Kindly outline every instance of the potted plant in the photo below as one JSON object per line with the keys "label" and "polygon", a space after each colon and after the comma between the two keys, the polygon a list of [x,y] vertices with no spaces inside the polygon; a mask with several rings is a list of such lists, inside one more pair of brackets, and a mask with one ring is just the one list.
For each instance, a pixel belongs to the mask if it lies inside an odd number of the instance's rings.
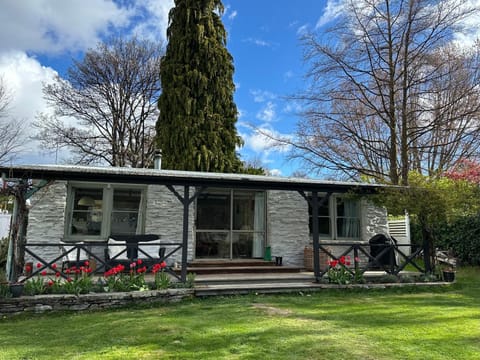
{"label": "potted plant", "polygon": [[442,269],[442,277],[445,282],[454,282],[455,280],[455,270],[453,266],[447,266]]}
{"label": "potted plant", "polygon": [[[13,297],[18,297],[22,296],[24,292],[25,280],[25,276],[21,275],[17,280],[18,281],[9,282],[9,289],[12,296]],[[28,262],[25,266],[25,273],[26,275],[31,274],[32,270],[32,264]]]}
{"label": "potted plant", "polygon": [[11,293],[13,297],[19,297],[23,295],[24,285],[24,283],[22,282],[13,282],[9,284],[10,293]]}
{"label": "potted plant", "polygon": [[441,278],[446,282],[455,282],[455,270],[456,260],[450,251],[437,251],[437,262],[440,266],[441,272]]}

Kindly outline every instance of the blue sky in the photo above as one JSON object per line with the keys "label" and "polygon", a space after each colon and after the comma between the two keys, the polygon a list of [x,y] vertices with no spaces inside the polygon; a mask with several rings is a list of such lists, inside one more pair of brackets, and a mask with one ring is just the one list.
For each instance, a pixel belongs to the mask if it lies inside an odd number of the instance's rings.
{"label": "blue sky", "polygon": [[260,160],[264,166],[275,174],[290,175],[300,165],[287,161],[286,156],[288,150],[268,149],[268,140],[252,131],[251,126],[277,134],[288,135],[293,131],[298,118],[295,114],[297,110],[296,104],[286,100],[286,97],[303,88],[306,69],[302,59],[302,50],[299,39],[301,32],[307,28],[313,29],[323,13],[324,1],[306,0],[300,2],[284,1],[273,1],[233,0],[225,3],[227,10],[224,17],[224,23],[229,34],[228,48],[234,58],[235,72],[234,80],[237,86],[235,97],[240,116],[237,128],[245,141],[245,145],[241,152],[245,158]]}
{"label": "blue sky", "polygon": [[[330,11],[339,1],[307,0],[224,0],[225,11],[223,21],[228,34],[228,48],[234,58],[236,91],[235,100],[239,111],[238,130],[245,142],[245,146],[240,150],[243,160],[258,160],[275,175],[288,176],[300,166],[286,160],[286,149],[269,149],[267,140],[256,134],[252,127],[257,127],[273,133],[287,135],[293,132],[298,119],[295,113],[299,106],[284,98],[304,88],[304,75],[307,69],[302,60],[302,50],[299,40],[302,31],[312,30],[330,18]],[[173,5],[173,0],[82,0],[2,0],[0,10],[0,72],[5,84],[12,94],[11,115],[24,119],[30,125],[35,119],[36,114],[52,112],[43,101],[41,91],[42,83],[51,81],[56,73],[62,75],[71,64],[72,57],[80,58],[85,50],[92,47],[105,36],[116,33],[129,34],[134,32],[145,37],[164,39],[167,25],[168,11]],[[41,151],[35,142],[30,141],[23,154],[15,163],[28,163],[47,164],[62,160],[53,154]],[[35,131],[30,127],[30,134]]]}
{"label": "blue sky", "polygon": [[[227,46],[234,59],[236,91],[235,99],[239,113],[237,128],[245,143],[240,153],[244,160],[257,160],[273,175],[289,176],[301,168],[299,164],[287,160],[288,149],[269,148],[270,141],[255,132],[255,128],[274,135],[292,136],[298,119],[299,104],[286,100],[287,96],[303,90],[306,86],[305,75],[309,67],[302,62],[303,52],[299,38],[304,31],[316,31],[320,34],[342,10],[342,6],[347,0],[223,0],[225,10],[223,21],[228,34]],[[42,84],[51,82],[56,73],[62,75],[71,65],[72,58],[80,59],[86,49],[95,47],[102,39],[115,34],[129,35],[134,33],[141,37],[165,40],[169,12],[175,0],[0,0],[0,76],[11,95],[10,116],[21,119],[27,128],[27,135],[35,135],[35,130],[31,125],[39,113],[52,114],[52,109],[48,107],[42,96]],[[62,161],[63,155],[43,152],[35,141],[29,140],[22,155],[15,160],[15,164],[49,164]],[[467,24],[478,31],[480,19],[474,17]],[[467,0],[476,6],[480,6],[480,0]],[[469,43],[473,39],[459,38],[461,42]]]}

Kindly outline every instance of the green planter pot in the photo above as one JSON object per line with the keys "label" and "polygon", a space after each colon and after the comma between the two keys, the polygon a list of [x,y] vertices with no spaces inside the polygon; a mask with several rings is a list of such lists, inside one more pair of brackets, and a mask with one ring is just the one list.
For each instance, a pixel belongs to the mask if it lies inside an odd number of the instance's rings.
{"label": "green planter pot", "polygon": [[23,295],[24,285],[25,284],[10,284],[9,287],[10,287],[10,291],[13,297],[19,297]]}
{"label": "green planter pot", "polygon": [[446,282],[454,282],[455,280],[455,272],[453,271],[443,271],[443,280]]}

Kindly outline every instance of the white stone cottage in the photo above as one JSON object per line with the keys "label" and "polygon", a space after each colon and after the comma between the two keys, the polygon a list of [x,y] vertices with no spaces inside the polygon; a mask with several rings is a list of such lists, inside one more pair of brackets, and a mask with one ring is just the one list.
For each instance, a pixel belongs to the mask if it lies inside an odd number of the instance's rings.
{"label": "white stone cottage", "polygon": [[[40,179],[49,182],[31,196],[26,235],[27,243],[34,243],[107,241],[112,234],[122,235],[137,234],[159,234],[161,241],[187,244],[187,252],[178,251],[168,261],[175,262],[209,259],[216,260],[263,259],[267,248],[273,256],[283,256],[283,265],[304,266],[304,248],[312,243],[313,231],[312,209],[309,200],[314,192],[318,195],[318,237],[320,242],[335,242],[339,244],[357,242],[366,244],[373,235],[388,232],[387,215],[385,209],[376,207],[368,201],[368,193],[374,192],[380,186],[368,184],[232,174],[222,174],[122,168],[100,168],[50,165],[46,166],[19,166],[0,170],[17,178]],[[367,194],[362,198],[347,196],[350,190]],[[47,257],[58,249],[45,247],[42,254]]]}

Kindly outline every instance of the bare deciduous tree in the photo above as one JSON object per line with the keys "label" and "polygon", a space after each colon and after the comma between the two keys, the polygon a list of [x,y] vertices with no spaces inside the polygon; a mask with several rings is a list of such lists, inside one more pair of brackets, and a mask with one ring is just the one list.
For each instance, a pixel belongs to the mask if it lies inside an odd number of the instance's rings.
{"label": "bare deciduous tree", "polygon": [[[310,33],[304,36],[305,60],[312,65],[307,77],[311,80],[309,90],[292,98],[302,101],[305,106],[295,139],[278,139],[293,146],[294,151],[292,156],[303,159],[310,168],[319,171],[326,169],[357,178],[362,175],[396,184],[408,184],[408,171],[416,167],[431,172],[453,164],[462,154],[475,152],[471,144],[472,135],[478,132],[478,100],[475,104],[466,99],[477,99],[479,89],[478,64],[461,54],[457,54],[455,63],[448,65],[442,61],[453,39],[455,31],[461,31],[464,20],[476,13],[478,9],[469,7],[467,0],[344,0],[344,10],[325,35]],[[459,63],[466,64],[460,72]]]}
{"label": "bare deciduous tree", "polygon": [[0,79],[0,152],[0,164],[5,164],[12,161],[18,154],[21,150],[24,143],[24,127],[22,122],[14,118],[11,118],[9,114],[10,96],[1,76]]}
{"label": "bare deciduous tree", "polygon": [[40,115],[36,125],[41,129],[38,137],[46,149],[68,148],[75,156],[74,162],[82,164],[104,163],[114,166],[148,167],[152,164],[154,152],[155,123],[158,117],[158,112],[156,103],[161,89],[159,77],[160,62],[163,51],[161,44],[135,38],[128,40],[116,38],[107,43],[100,43],[96,49],[88,50],[82,61],[75,61],[64,79],[57,77],[55,82],[44,86],[44,97],[55,110],[54,116]]}

